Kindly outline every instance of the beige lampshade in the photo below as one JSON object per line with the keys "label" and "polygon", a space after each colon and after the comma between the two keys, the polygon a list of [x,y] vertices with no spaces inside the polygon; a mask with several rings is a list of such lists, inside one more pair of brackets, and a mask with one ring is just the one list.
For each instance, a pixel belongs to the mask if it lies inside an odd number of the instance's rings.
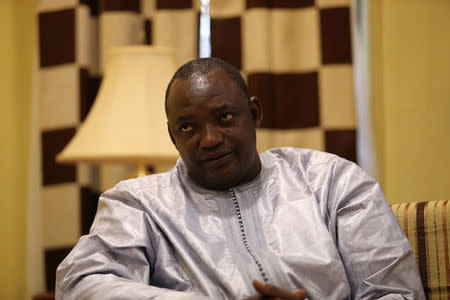
{"label": "beige lampshade", "polygon": [[175,70],[175,49],[146,46],[128,46],[112,49],[107,63],[105,75],[94,103],[86,119],[81,125],[72,140],[56,158],[57,162],[77,162],[81,161],[94,162],[122,162],[155,164],[160,163],[165,164],[175,162],[178,154],[168,135],[164,103],[165,90]]}

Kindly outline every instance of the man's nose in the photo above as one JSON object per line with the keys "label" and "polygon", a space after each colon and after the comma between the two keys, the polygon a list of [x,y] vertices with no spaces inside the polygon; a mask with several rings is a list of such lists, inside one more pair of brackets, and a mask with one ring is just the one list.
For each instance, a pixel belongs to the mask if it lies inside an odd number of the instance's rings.
{"label": "man's nose", "polygon": [[201,132],[200,143],[200,148],[203,149],[210,149],[214,148],[223,143],[223,136],[221,132],[215,126],[207,125],[202,128]]}

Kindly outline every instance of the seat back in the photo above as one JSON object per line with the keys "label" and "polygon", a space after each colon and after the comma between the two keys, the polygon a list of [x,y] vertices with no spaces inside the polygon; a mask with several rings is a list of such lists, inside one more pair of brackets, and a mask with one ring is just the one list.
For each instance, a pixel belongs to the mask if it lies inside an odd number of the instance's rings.
{"label": "seat back", "polygon": [[450,205],[447,200],[436,201],[396,204],[391,206],[393,211],[411,244],[416,256],[417,263],[427,299],[450,299],[450,254],[449,250],[450,230]]}

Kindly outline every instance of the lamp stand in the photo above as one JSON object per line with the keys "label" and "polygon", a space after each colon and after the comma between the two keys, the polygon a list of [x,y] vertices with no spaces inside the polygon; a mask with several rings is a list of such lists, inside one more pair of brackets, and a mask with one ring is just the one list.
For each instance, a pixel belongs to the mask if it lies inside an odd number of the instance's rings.
{"label": "lamp stand", "polygon": [[137,168],[137,172],[135,177],[139,177],[146,176],[151,174],[148,169],[146,164],[143,162],[138,162]]}

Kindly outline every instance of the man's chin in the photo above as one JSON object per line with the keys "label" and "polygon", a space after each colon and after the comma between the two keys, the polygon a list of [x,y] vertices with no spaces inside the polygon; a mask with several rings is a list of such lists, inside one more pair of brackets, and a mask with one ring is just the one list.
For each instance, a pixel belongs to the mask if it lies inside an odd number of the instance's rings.
{"label": "man's chin", "polygon": [[202,186],[208,189],[217,190],[224,190],[232,188],[246,183],[252,180],[259,174],[260,168],[259,168],[253,172],[255,174],[243,173],[245,170],[240,169],[238,164],[228,164],[227,166],[219,169],[211,170],[203,170],[202,176],[192,176],[197,183]]}

